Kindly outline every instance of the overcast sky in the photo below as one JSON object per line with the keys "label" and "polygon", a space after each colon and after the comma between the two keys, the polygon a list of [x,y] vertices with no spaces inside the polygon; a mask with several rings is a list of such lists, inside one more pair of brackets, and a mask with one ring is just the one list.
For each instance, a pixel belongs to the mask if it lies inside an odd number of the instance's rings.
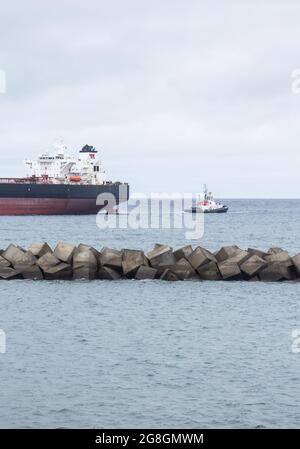
{"label": "overcast sky", "polygon": [[65,0],[21,1],[9,0],[0,6],[0,68],[6,72],[6,94],[0,94],[0,176],[26,175],[23,158],[35,158],[39,152],[49,149],[57,138],[63,137],[71,152],[76,152],[86,143],[95,145],[101,152],[108,179],[129,181],[133,192],[198,192],[205,181],[218,197],[300,197],[299,169],[300,165],[299,119],[300,95],[291,93],[292,71],[300,66],[300,1],[290,1],[134,0]]}

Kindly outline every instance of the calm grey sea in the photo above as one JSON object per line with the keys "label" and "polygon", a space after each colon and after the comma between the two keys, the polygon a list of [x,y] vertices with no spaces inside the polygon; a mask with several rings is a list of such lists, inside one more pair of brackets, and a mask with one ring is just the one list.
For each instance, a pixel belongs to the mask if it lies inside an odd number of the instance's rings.
{"label": "calm grey sea", "polygon": [[[292,351],[292,331],[300,328],[300,283],[192,282],[126,281],[60,282],[2,281],[0,285],[0,328],[6,332],[7,352],[0,355],[0,428],[95,427],[99,428],[130,427],[300,427],[300,354]],[[246,248],[250,246],[265,249],[271,246],[281,246],[293,253],[300,252],[300,200],[227,200],[231,212],[227,214],[205,216],[205,232],[202,240],[191,242],[214,250],[222,245],[234,243]],[[53,245],[60,240],[89,243],[99,248],[106,246],[151,249],[156,242],[168,243],[175,247],[188,244],[183,230],[98,230],[94,217],[0,217],[0,248],[13,242],[26,247],[33,241],[45,240]]]}

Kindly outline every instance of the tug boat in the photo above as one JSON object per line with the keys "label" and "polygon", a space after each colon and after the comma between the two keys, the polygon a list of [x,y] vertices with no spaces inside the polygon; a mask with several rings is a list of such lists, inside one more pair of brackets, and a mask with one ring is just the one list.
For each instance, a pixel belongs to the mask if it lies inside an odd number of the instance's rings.
{"label": "tug boat", "polygon": [[194,207],[193,205],[190,209],[185,210],[185,212],[196,213],[225,213],[227,212],[229,208],[225,205],[215,200],[212,194],[212,192],[208,192],[207,186],[205,184],[204,187],[203,199],[198,198],[200,199],[199,200]]}

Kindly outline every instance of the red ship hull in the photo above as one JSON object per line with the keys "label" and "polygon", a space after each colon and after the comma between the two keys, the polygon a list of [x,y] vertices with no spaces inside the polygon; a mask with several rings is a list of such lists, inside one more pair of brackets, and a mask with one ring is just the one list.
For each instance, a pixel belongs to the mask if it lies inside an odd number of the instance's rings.
{"label": "red ship hull", "polygon": [[61,199],[49,198],[51,199],[43,198],[0,198],[0,216],[34,215],[58,215],[95,214],[102,208],[96,205],[96,199]]}

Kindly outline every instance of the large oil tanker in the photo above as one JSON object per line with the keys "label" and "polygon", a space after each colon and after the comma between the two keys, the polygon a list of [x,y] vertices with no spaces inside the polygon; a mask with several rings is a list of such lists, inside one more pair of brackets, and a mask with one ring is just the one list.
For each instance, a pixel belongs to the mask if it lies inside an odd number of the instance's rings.
{"label": "large oil tanker", "polygon": [[[79,151],[79,157],[75,158],[66,153],[66,148],[63,144],[59,144],[53,153],[42,153],[37,160],[25,160],[26,165],[31,169],[31,176],[23,178],[0,178],[0,215],[54,215],[77,214],[95,214],[104,206],[113,208],[122,202],[126,202],[129,197],[129,185],[126,183],[106,181],[102,163],[98,157],[98,151],[92,146],[86,145]],[[103,201],[103,195],[109,199]]]}

